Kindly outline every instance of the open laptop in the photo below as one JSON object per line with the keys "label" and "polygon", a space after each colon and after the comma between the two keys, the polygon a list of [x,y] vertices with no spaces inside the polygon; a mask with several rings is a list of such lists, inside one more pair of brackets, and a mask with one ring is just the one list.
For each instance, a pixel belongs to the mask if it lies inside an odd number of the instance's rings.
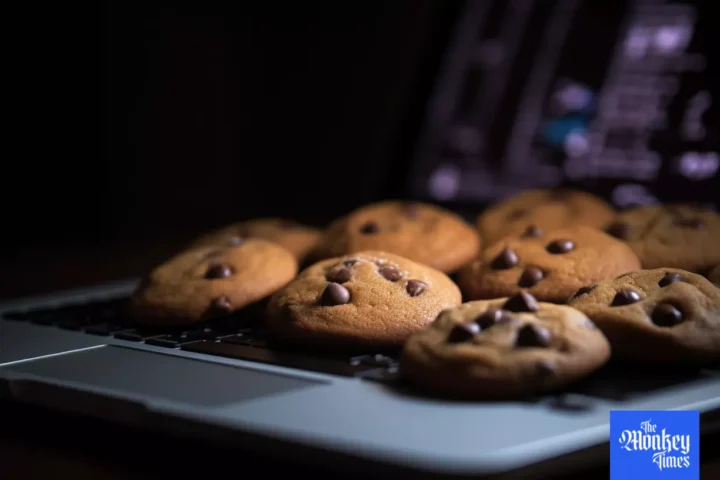
{"label": "open laptop", "polygon": [[[191,329],[147,329],[134,327],[123,314],[123,304],[138,282],[129,281],[15,301],[0,305],[0,398],[97,416],[109,420],[267,450],[283,445],[283,454],[325,460],[340,458],[361,468],[461,476],[520,475],[524,478],[561,471],[579,463],[607,461],[610,409],[692,409],[702,411],[705,428],[712,428],[720,406],[720,367],[683,372],[614,370],[611,366],[563,393],[515,402],[456,402],[418,396],[398,380],[396,358],[391,351],[328,357],[311,352],[284,351],[269,347],[257,327],[259,315],[249,311]],[[469,1],[457,23],[426,112],[408,180],[408,196],[475,208],[528,187],[580,186],[604,196],[620,207],[666,201],[688,201],[719,206],[718,116],[712,103],[719,58],[702,45],[711,45],[709,19],[691,2],[631,1],[598,7],[582,1],[496,1]]]}

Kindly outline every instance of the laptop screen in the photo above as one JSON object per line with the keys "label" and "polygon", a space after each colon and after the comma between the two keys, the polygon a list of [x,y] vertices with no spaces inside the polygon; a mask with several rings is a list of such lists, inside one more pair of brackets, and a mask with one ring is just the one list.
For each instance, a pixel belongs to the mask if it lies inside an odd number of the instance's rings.
{"label": "laptop screen", "polygon": [[456,24],[426,112],[422,134],[416,146],[410,184],[412,195],[435,201],[468,204],[485,204],[525,189],[576,186],[601,195],[619,207],[666,202],[694,202],[716,208],[720,205],[720,125],[718,111],[720,52],[710,47],[720,42],[709,2],[633,1],[624,2],[497,0],[469,2]]}

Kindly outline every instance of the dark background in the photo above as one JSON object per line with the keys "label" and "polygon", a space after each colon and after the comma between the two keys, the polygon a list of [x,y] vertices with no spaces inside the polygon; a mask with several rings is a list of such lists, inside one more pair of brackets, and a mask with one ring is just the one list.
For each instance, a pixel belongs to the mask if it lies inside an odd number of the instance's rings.
{"label": "dark background", "polygon": [[[408,195],[415,145],[425,118],[434,118],[427,108],[435,88],[457,89],[440,83],[440,65],[457,50],[448,49],[448,41],[466,2],[441,0],[270,2],[173,2],[173,7],[156,3],[111,0],[92,8],[85,5],[12,5],[5,13],[12,36],[3,73],[13,86],[5,88],[7,125],[0,174],[0,239],[0,299],[141,275],[186,245],[196,234],[251,217],[284,216],[320,226],[366,202]],[[628,2],[620,2],[613,8],[586,1],[569,41],[567,75],[602,85],[607,61],[595,51],[612,53],[614,33]],[[521,35],[524,47],[510,74],[510,91],[493,125],[509,125],[523,112],[517,105],[534,60],[541,33],[557,2],[537,2],[534,28]],[[714,201],[718,207],[717,178],[695,183],[665,169],[650,190],[664,201]],[[689,148],[676,138],[675,126],[659,135],[660,150],[670,157]],[[623,178],[575,184],[607,198]],[[713,46],[714,25],[709,10],[699,9],[704,28],[695,41]],[[713,144],[705,147],[717,151],[718,105],[716,101],[705,119]],[[703,88],[714,87],[719,74],[713,48],[708,48],[709,65]],[[684,111],[688,91],[669,108],[671,116]],[[491,133],[494,143],[507,144],[517,139],[499,132]],[[528,187],[513,176],[521,169],[505,180],[517,189]],[[476,214],[479,202],[461,205]],[[490,159],[497,163],[505,158],[496,151]],[[435,168],[440,156],[421,168]],[[428,177],[420,175],[415,179],[425,185]],[[701,88],[690,81],[689,90]]]}
{"label": "dark background", "polygon": [[406,168],[438,60],[452,21],[462,2],[403,1],[198,3],[163,7],[142,3],[108,1],[105,11],[67,7],[19,18],[25,34],[18,41],[24,49],[14,73],[23,92],[18,94],[16,153],[4,159],[3,248],[0,263],[6,281],[0,282],[0,297],[12,297],[58,288],[59,281],[72,285],[138,275],[182,246],[192,235],[223,224],[256,216],[283,215],[319,225],[367,201],[403,195]]}

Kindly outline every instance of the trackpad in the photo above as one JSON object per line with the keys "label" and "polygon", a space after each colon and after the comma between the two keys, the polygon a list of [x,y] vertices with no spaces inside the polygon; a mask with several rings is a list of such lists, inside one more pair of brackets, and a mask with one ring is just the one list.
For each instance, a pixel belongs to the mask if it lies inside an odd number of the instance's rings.
{"label": "trackpad", "polygon": [[60,382],[65,381],[124,392],[137,399],[137,395],[163,398],[172,401],[207,406],[215,406],[243,401],[318,385],[323,383],[208,362],[115,346],[104,346],[96,348],[11,365],[3,368],[18,373],[24,373]]}

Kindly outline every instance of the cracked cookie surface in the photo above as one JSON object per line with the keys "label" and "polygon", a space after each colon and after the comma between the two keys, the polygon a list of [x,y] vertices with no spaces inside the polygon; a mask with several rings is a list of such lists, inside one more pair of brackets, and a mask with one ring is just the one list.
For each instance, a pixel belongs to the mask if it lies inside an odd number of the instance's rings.
{"label": "cracked cookie surface", "polygon": [[541,301],[557,303],[565,303],[580,287],[641,268],[637,257],[626,244],[592,227],[577,226],[554,230],[548,233],[534,231],[518,238],[513,236],[507,237],[483,251],[478,258],[459,272],[458,282],[467,300],[490,299],[511,296],[525,289]]}
{"label": "cracked cookie surface", "polygon": [[444,309],[461,303],[461,295],[457,286],[442,272],[390,253],[374,251],[367,251],[321,261],[302,271],[295,280],[273,296],[268,306],[267,328],[276,339],[291,343],[333,348],[352,347],[389,348],[400,346],[410,334],[426,326]]}
{"label": "cracked cookie surface", "polygon": [[539,302],[524,292],[513,297],[484,301],[472,301],[442,312],[429,327],[411,336],[406,343],[400,361],[400,373],[414,384],[441,393],[462,397],[482,399],[506,399],[555,390],[582,378],[604,365],[610,357],[610,347],[604,336],[584,314],[571,307]]}
{"label": "cracked cookie surface", "polygon": [[386,201],[364,206],[335,221],[328,227],[317,249],[312,256],[317,259],[331,258],[359,251],[375,250],[396,254],[447,273],[452,273],[473,259],[478,253],[480,246],[480,239],[476,230],[455,213],[434,205],[423,203],[392,201]]}
{"label": "cracked cookie surface", "polygon": [[500,201],[493,205],[478,216],[476,220],[476,226],[480,230],[483,242],[488,245],[510,235],[520,236],[531,226],[546,232],[565,227],[577,225],[584,225],[594,227],[602,227],[614,217],[614,209],[601,198],[585,192],[567,189],[539,190],[526,191]]}
{"label": "cracked cookie surface", "polygon": [[720,214],[696,206],[680,204],[638,207],[619,213],[614,220],[605,227],[606,232],[625,242],[635,251],[644,269],[652,269],[665,267],[682,269],[697,273],[705,273],[711,268],[720,263]]}
{"label": "cracked cookie surface", "polygon": [[209,246],[231,246],[251,238],[269,240],[285,248],[294,254],[300,264],[304,261],[309,253],[317,244],[321,236],[320,230],[288,219],[276,218],[260,218],[232,224],[208,233],[199,237],[191,244],[191,248]]}
{"label": "cracked cookie surface", "polygon": [[673,365],[717,362],[720,358],[720,289],[700,275],[679,269],[662,268],[633,272],[583,288],[567,304],[582,311],[597,324],[611,342],[614,356],[648,364],[668,364]]}
{"label": "cracked cookie surface", "polygon": [[290,282],[296,274],[298,268],[296,259],[289,251],[269,241],[251,239],[231,247],[201,247],[182,252],[156,268],[143,280],[130,300],[130,310],[137,323],[161,325],[180,325],[206,321],[226,315],[267,297]]}

